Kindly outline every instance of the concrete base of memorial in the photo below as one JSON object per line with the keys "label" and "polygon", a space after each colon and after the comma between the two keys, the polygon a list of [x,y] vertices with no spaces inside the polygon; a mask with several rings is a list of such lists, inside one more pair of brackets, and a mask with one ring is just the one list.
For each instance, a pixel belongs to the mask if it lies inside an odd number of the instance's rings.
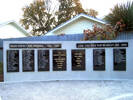
{"label": "concrete base of memorial", "polygon": [[0,86],[0,95],[2,98],[2,100],[132,100],[133,96],[133,81],[131,80],[127,80],[129,81],[59,81],[41,82],[34,82],[10,83],[1,83]]}
{"label": "concrete base of memorial", "polygon": [[7,82],[13,82],[34,81],[41,81],[62,80],[118,80],[133,79],[133,54],[132,56],[133,48],[133,40],[119,40],[111,41],[111,40],[106,41],[54,41],[45,42],[41,41],[40,42],[36,41],[32,42],[28,41],[5,41],[4,44],[4,81]]}

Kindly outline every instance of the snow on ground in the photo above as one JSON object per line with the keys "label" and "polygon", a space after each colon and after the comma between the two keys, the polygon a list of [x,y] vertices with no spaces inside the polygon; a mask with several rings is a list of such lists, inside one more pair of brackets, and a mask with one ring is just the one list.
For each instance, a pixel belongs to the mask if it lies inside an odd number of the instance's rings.
{"label": "snow on ground", "polygon": [[60,81],[42,82],[34,82],[16,83],[0,83],[0,95],[2,98],[2,100],[133,100],[133,81],[129,80],[127,81]]}

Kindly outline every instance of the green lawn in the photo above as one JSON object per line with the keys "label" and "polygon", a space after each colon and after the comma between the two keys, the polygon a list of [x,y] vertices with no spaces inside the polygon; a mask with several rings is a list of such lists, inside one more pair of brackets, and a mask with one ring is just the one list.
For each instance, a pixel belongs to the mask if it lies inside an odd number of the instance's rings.
{"label": "green lawn", "polygon": [[0,74],[4,73],[3,72],[3,65],[0,61]]}

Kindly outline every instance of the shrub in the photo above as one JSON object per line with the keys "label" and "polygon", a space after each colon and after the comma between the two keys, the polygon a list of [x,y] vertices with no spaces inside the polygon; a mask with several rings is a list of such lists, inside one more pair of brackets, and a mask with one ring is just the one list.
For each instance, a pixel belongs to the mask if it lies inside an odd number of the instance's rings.
{"label": "shrub", "polygon": [[117,38],[115,37],[119,34],[117,33],[123,31],[124,27],[125,29],[125,23],[124,25],[123,20],[119,20],[121,21],[118,21],[114,27],[110,25],[107,25],[103,27],[97,27],[97,25],[95,25],[93,26],[93,30],[87,29],[88,30],[84,30],[84,40],[111,40],[115,38]]}

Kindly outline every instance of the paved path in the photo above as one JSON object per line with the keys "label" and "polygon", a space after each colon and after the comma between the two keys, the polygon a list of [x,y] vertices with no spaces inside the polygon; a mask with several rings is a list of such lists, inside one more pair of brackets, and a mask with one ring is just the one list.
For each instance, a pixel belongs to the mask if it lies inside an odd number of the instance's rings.
{"label": "paved path", "polygon": [[133,81],[54,81],[52,82],[35,82],[17,83],[0,83],[0,96],[2,96],[2,100],[133,100]]}

